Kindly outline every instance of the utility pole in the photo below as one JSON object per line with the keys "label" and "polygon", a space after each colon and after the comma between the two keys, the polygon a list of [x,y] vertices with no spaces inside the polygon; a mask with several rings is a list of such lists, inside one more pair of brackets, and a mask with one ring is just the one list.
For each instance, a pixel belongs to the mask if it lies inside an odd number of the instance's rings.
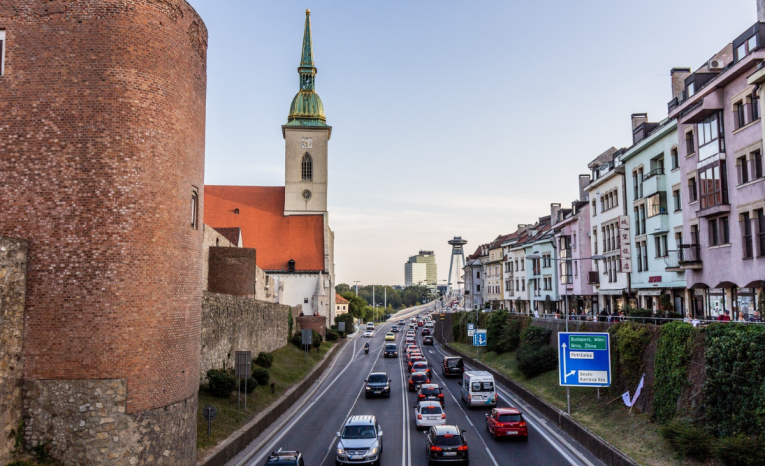
{"label": "utility pole", "polygon": [[387,285],[384,289],[384,306],[387,311]]}
{"label": "utility pole", "polygon": [[375,285],[373,285],[373,300],[372,305],[374,312],[373,317],[373,321],[376,321],[376,314],[375,295]]}
{"label": "utility pole", "polygon": [[356,297],[358,297],[358,285],[359,281],[354,281],[355,285]]}

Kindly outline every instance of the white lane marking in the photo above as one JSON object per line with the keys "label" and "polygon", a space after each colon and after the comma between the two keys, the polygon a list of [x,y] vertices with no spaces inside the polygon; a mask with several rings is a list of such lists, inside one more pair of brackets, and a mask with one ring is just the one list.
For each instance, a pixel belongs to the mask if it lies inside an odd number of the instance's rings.
{"label": "white lane marking", "polygon": [[399,344],[399,366],[401,375],[402,401],[402,454],[401,465],[406,466],[407,436],[408,432],[407,417],[408,409],[407,411],[408,398],[405,384],[403,374],[402,360],[401,356],[403,344],[401,341]]}
{"label": "white lane marking", "polygon": [[[274,427],[266,437],[239,461],[234,466],[242,466],[267,444],[297,413],[311,398],[326,380],[329,376],[341,354],[345,352],[347,348],[343,348],[341,352],[333,361],[331,366],[322,379],[309,394],[307,394],[299,404],[275,427]],[[353,360],[351,359],[345,367],[335,378],[330,384],[330,386],[349,368]],[[264,453],[259,456],[256,461],[249,463],[252,464],[261,460],[264,454],[271,450],[264,450]],[[289,429],[303,416],[302,414],[289,425]],[[326,388],[317,398],[318,399],[322,397],[326,392]],[[275,442],[282,438],[284,434],[283,432],[275,441]],[[356,342],[354,338],[354,347],[353,351],[355,352]]]}
{"label": "white lane marking", "polygon": [[[524,407],[524,414],[532,418],[535,422],[526,421],[534,428],[571,464],[578,466],[578,463],[572,458],[545,433],[548,433],[556,438],[558,442],[575,455],[587,466],[596,466],[587,457],[580,452],[572,445],[550,428],[548,426],[546,421],[533,414],[530,410],[530,408],[525,402],[521,402],[518,398],[514,396],[497,384],[499,391],[520,406]],[[438,346],[437,349],[442,355],[447,356]],[[466,363],[465,367],[468,367]]]}
{"label": "white lane marking", "polygon": [[[404,442],[402,445],[402,458],[404,458],[401,465],[411,464],[411,443],[410,420],[410,415],[408,409],[408,384],[406,383],[405,352],[404,352],[404,357],[400,359],[400,365],[402,388],[402,394],[403,398],[402,402],[403,408],[404,425],[403,432]],[[406,346],[402,341],[401,346]]]}

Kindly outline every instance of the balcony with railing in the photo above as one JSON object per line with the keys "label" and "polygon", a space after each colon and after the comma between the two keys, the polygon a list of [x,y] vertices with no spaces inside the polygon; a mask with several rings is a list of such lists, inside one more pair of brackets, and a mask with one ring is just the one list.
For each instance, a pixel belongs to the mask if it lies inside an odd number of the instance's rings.
{"label": "balcony with railing", "polygon": [[666,191],[666,186],[664,172],[664,168],[656,168],[643,176],[642,193],[645,196],[649,196],[657,193]]}
{"label": "balcony with railing", "polygon": [[678,250],[672,250],[668,251],[668,255],[664,258],[666,268],[671,269],[698,269],[702,268],[702,262],[700,256],[700,247],[696,244],[681,244]]}

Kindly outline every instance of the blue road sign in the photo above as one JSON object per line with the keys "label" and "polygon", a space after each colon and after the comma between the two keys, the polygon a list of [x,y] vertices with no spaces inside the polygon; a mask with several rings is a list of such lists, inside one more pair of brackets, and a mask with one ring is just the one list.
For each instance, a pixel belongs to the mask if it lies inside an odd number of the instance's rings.
{"label": "blue road sign", "polygon": [[487,340],[486,329],[475,329],[473,336],[473,346],[487,346]]}
{"label": "blue road sign", "polygon": [[600,387],[610,386],[611,382],[610,359],[610,335],[606,333],[587,333],[559,332],[558,337],[559,365],[559,381],[561,386]]}

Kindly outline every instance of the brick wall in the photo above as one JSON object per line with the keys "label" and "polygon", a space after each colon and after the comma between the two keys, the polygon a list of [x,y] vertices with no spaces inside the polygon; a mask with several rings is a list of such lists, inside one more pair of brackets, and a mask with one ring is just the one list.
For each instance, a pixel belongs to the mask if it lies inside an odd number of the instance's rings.
{"label": "brick wall", "polygon": [[286,345],[288,338],[288,322],[289,306],[240,297],[206,292],[203,295],[202,339],[199,378],[202,382],[206,383],[206,372],[213,368],[233,368],[235,351],[252,351],[253,360],[260,351],[273,351]]}
{"label": "brick wall", "polygon": [[255,298],[256,289],[255,282],[257,277],[256,256],[256,250],[248,248],[209,247],[209,259],[208,292],[251,298]]}
{"label": "brick wall", "polygon": [[326,336],[326,317],[322,316],[301,316],[297,318],[297,322],[300,329],[311,329],[317,332],[322,335],[322,337]]}
{"label": "brick wall", "polygon": [[203,291],[208,291],[209,265],[209,247],[238,247],[229,240],[213,228],[205,224],[203,228]]}
{"label": "brick wall", "polygon": [[[23,358],[25,383],[48,381],[62,390],[69,384],[105,379],[126,381],[126,413],[139,417],[145,412],[197,401],[202,278],[202,227],[191,227],[190,208],[193,189],[199,194],[198,218],[203,219],[203,196],[207,31],[201,19],[185,0],[0,0],[0,28],[6,31],[6,72],[0,79],[0,164],[0,236],[21,237],[29,241]],[[167,452],[180,463],[192,463],[196,428],[191,422],[183,433],[162,438]],[[77,414],[64,409],[58,422],[44,432],[26,428],[25,437],[55,438],[78,419]],[[90,464],[112,464],[118,461],[91,448]],[[159,440],[163,433],[135,430],[134,435]],[[161,459],[150,461],[140,453],[136,464],[165,464]],[[164,421],[180,413],[168,410]],[[96,389],[87,382],[83,389]]]}
{"label": "brick wall", "polygon": [[22,412],[21,396],[22,388],[22,357],[24,305],[26,292],[27,242],[23,239],[0,237],[0,464],[5,464],[11,461],[11,452],[14,448],[12,430],[20,426]]}

